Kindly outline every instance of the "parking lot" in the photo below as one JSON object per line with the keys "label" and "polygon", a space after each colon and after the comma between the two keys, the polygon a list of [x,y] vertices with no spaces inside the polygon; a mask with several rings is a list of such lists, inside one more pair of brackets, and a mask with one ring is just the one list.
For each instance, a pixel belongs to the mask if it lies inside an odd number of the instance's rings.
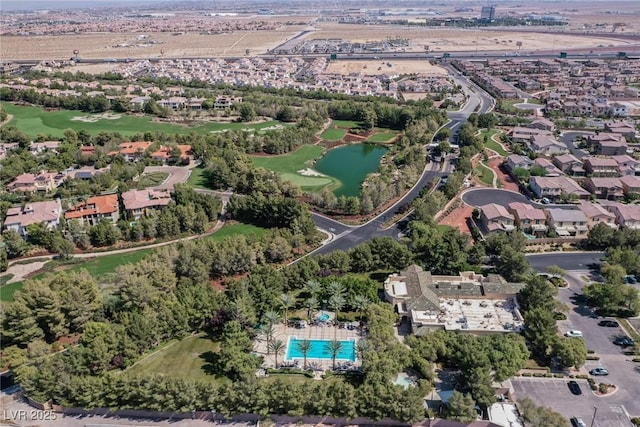
{"label": "parking lot", "polygon": [[563,415],[568,419],[575,416],[583,418],[587,426],[591,426],[595,407],[597,409],[594,427],[632,427],[627,411],[625,406],[615,402],[615,394],[607,397],[599,397],[592,393],[586,380],[576,380],[582,391],[582,395],[573,395],[568,388],[568,380],[543,378],[515,378],[511,380],[516,398],[527,397],[531,398],[536,404],[549,407]]}

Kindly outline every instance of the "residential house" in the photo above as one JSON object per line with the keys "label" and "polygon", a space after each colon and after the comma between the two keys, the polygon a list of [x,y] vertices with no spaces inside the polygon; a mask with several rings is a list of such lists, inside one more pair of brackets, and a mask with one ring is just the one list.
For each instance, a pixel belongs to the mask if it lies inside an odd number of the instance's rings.
{"label": "residential house", "polygon": [[541,117],[533,120],[528,126],[528,127],[533,128],[544,130],[550,132],[554,132],[556,128],[554,123],[550,120],[543,117]]}
{"label": "residential house", "polygon": [[587,219],[587,224],[589,229],[593,228],[596,224],[602,223],[612,228],[617,228],[615,221],[615,215],[610,212],[600,205],[589,201],[582,201],[578,207],[583,213]]}
{"label": "residential house", "polygon": [[563,175],[563,172],[558,168],[548,159],[541,157],[534,159],[534,165],[535,165],[544,169],[546,173],[545,177],[546,176],[553,177]]}
{"label": "residential house", "polygon": [[51,229],[58,228],[60,224],[60,217],[62,213],[62,208],[60,199],[40,202],[31,202],[19,207],[13,207],[8,209],[4,223],[4,229],[15,231],[25,238],[28,236],[27,228],[29,225],[43,223],[47,228]]}
{"label": "residential house", "polygon": [[552,161],[554,165],[560,169],[564,173],[568,175],[579,176],[583,176],[585,172],[582,161],[580,160],[572,154],[563,154],[554,157]]}
{"label": "residential house", "polygon": [[129,101],[129,104],[131,108],[132,111],[139,111],[143,110],[144,106],[147,102],[151,101],[152,98],[149,96],[134,96],[136,97],[132,97]]}
{"label": "residential house", "polygon": [[141,216],[145,215],[154,210],[161,209],[168,205],[172,201],[171,196],[168,190],[157,190],[146,189],[142,190],[130,190],[122,193],[122,199],[124,208],[129,219],[138,220]]}
{"label": "residential house", "polygon": [[583,158],[583,163],[585,171],[587,176],[602,177],[615,177],[619,175],[619,169],[618,164],[613,158],[595,157],[590,156]]}
{"label": "residential house", "polygon": [[541,154],[548,156],[567,153],[568,151],[565,145],[559,142],[552,137],[547,135],[533,135],[530,139],[528,144],[528,148],[533,152]]}
{"label": "residential house", "polygon": [[619,178],[609,177],[590,177],[585,180],[584,183],[585,188],[600,199],[615,200],[619,200],[624,197],[623,186]]}
{"label": "residential house", "polygon": [[229,108],[235,104],[243,102],[242,101],[242,97],[234,97],[225,95],[221,95],[216,97],[214,104],[214,109],[224,109]]}
{"label": "residential house", "polygon": [[621,134],[627,138],[631,138],[635,137],[636,133],[636,128],[632,123],[625,121],[608,121],[604,123],[605,130],[614,133]]}
{"label": "residential house", "polygon": [[514,223],[514,216],[512,215],[501,205],[493,203],[490,203],[479,207],[480,212],[480,222],[481,226],[485,232],[498,232],[500,231],[505,232],[513,230],[515,228]]}
{"label": "residential house", "polygon": [[563,195],[575,195],[581,199],[585,199],[589,197],[590,193],[581,187],[573,180],[565,176],[551,177],[544,177],[534,176],[529,178],[529,184],[531,189],[538,198],[544,198],[555,199]]}
{"label": "residential house", "polygon": [[57,152],[56,150],[59,148],[61,141],[44,141],[40,142],[31,142],[30,147],[29,145],[29,150],[33,155],[37,155],[46,152]]}
{"label": "residential house", "polygon": [[114,157],[119,154],[123,156],[127,161],[136,161],[140,159],[145,155],[146,151],[152,144],[151,142],[143,141],[139,141],[137,142],[126,142],[119,144],[119,150],[110,152],[108,156]]}
{"label": "residential house", "polygon": [[626,205],[616,202],[605,205],[606,209],[615,215],[616,219],[616,223],[621,227],[625,227],[635,229],[640,229],[640,205]]}
{"label": "residential house", "polygon": [[511,214],[513,214],[515,223],[522,231],[540,237],[545,235],[548,229],[546,222],[546,217],[545,212],[541,209],[536,208],[532,205],[528,203],[517,202],[513,202],[508,205],[508,209]]}
{"label": "residential house", "polygon": [[636,176],[624,176],[619,180],[622,184],[624,194],[628,197],[634,198],[638,198],[640,195],[640,177]]}
{"label": "residential house", "polygon": [[640,161],[637,160],[626,154],[622,155],[618,155],[610,157],[618,164],[618,169],[619,175],[623,176],[632,175],[640,175]]}
{"label": "residential house", "polygon": [[619,103],[615,102],[617,103],[613,103],[609,104],[612,110],[612,114],[615,116],[622,117],[627,117],[629,114],[628,108],[625,104]]}
{"label": "residential house", "polygon": [[77,219],[81,223],[92,226],[105,219],[114,224],[116,224],[119,218],[119,202],[117,194],[109,194],[89,197],[86,201],[75,206],[65,212],[65,220]]}
{"label": "residential house", "polygon": [[547,209],[547,220],[550,228],[555,231],[559,237],[574,237],[578,238],[585,237],[588,229],[587,224],[587,219],[584,213],[580,210],[555,208]]}
{"label": "residential house", "polygon": [[20,145],[17,143],[0,143],[0,159],[4,159],[9,152],[14,149],[18,147]]}
{"label": "residential house", "polygon": [[544,135],[551,136],[551,132],[535,128],[523,127],[514,127],[511,131],[510,135],[511,137],[511,141],[515,143],[528,143],[531,139],[532,136],[540,135]]}
{"label": "residential house", "polygon": [[435,330],[456,330],[478,334],[483,333],[512,332],[522,330],[523,318],[519,311],[516,295],[526,284],[508,282],[501,276],[493,274],[484,277],[473,272],[462,272],[456,276],[433,275],[416,265],[411,265],[404,271],[389,276],[384,283],[385,300],[392,304],[398,314],[409,322],[412,332],[417,335],[424,335]]}
{"label": "residential house", "polygon": [[68,171],[67,176],[71,179],[76,179],[89,180],[95,178],[96,176],[104,174],[110,170],[110,165],[105,166],[107,167],[97,169],[93,167],[89,166],[85,166],[81,168]]}
{"label": "residential house", "polygon": [[[156,151],[150,154],[152,159],[166,163],[172,159],[172,155],[174,147],[172,146],[160,146],[160,148]],[[188,164],[193,157],[192,149],[190,145],[176,145],[175,147],[180,150],[180,154],[175,160],[183,163]]]}
{"label": "residential house", "polygon": [[506,162],[506,166],[514,173],[516,169],[524,169],[528,170],[532,166],[533,162],[530,158],[521,155],[515,154],[511,154],[513,155],[508,156]]}
{"label": "residential house", "polygon": [[62,184],[66,178],[66,175],[59,173],[50,173],[45,171],[41,171],[36,174],[28,173],[22,174],[18,176],[7,186],[7,190],[11,192],[27,192],[29,193],[41,191],[47,193]]}
{"label": "residential house", "polygon": [[589,135],[587,138],[587,142],[591,144],[596,154],[601,155],[606,155],[610,156],[627,154],[626,153],[628,147],[626,139],[623,135],[616,133],[599,133],[601,134]]}

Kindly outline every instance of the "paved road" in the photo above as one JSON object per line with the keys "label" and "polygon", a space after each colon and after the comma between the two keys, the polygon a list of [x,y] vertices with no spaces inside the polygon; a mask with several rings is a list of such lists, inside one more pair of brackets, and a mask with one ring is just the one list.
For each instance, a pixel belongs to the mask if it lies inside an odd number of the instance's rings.
{"label": "paved road", "polygon": [[[336,229],[332,241],[312,253],[315,254],[324,254],[336,250],[346,250],[377,236],[387,236],[397,238],[400,232],[397,225],[385,230],[381,229],[381,225],[400,212],[399,208],[409,203],[415,199],[423,188],[433,180],[449,173],[438,171],[439,164],[430,162],[417,182],[400,200],[369,222],[359,227],[347,227],[336,221],[317,215],[313,215],[318,227],[328,231],[332,228]],[[493,98],[464,76],[455,70],[450,69],[456,82],[461,85],[470,98],[461,111],[450,112],[446,113],[450,121],[446,126],[450,129],[454,129],[464,123],[470,114],[474,112],[484,113],[492,110],[494,106]]]}
{"label": "paved road", "polygon": [[579,159],[581,159],[587,155],[585,152],[578,148],[576,146],[574,142],[576,137],[579,136],[590,135],[594,132],[576,131],[572,131],[570,132],[564,132],[559,141],[566,145],[572,154]]}
{"label": "paved road", "polygon": [[527,257],[533,269],[537,271],[544,272],[547,267],[551,265],[556,265],[567,271],[588,269],[590,264],[599,264],[605,252],[564,252],[560,253],[527,254]]}
{"label": "paved road", "polygon": [[532,204],[525,195],[511,191],[496,189],[487,189],[472,189],[465,191],[462,195],[463,202],[471,206],[481,206],[490,203],[495,203],[506,207],[513,202],[520,202]]}
{"label": "paved road", "polygon": [[187,181],[191,172],[191,170],[185,167],[173,166],[148,166],[144,168],[143,174],[148,174],[156,172],[167,173],[170,175],[163,182],[158,185],[153,187],[148,187],[151,189],[166,189],[173,190],[175,184],[183,183]]}

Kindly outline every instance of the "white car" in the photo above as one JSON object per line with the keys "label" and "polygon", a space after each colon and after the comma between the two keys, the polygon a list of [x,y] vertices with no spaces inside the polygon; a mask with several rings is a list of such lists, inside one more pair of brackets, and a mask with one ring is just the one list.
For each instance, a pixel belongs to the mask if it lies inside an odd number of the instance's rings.
{"label": "white car", "polygon": [[567,337],[574,338],[583,338],[583,334],[581,331],[575,330],[570,330],[563,334]]}

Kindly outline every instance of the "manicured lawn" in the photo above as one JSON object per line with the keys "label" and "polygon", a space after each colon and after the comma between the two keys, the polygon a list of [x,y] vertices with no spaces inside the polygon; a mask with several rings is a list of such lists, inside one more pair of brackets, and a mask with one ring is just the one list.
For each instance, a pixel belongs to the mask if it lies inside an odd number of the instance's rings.
{"label": "manicured lawn", "polygon": [[450,230],[454,229],[454,227],[444,224],[438,224],[437,223],[436,228],[440,233],[444,233]]}
{"label": "manicured lawn", "polygon": [[311,161],[319,157],[323,151],[322,147],[314,145],[303,145],[294,152],[282,155],[272,156],[251,156],[252,160],[256,166],[279,173],[284,180],[290,181],[300,186],[303,191],[317,191],[325,186],[336,182],[333,178],[326,176],[308,176],[302,175],[299,171],[312,167]]}
{"label": "manicured lawn", "polygon": [[220,230],[215,233],[211,235],[206,237],[206,239],[211,240],[220,241],[230,236],[235,235],[254,235],[257,237],[261,237],[267,233],[268,229],[248,224],[235,223],[223,226]]}
{"label": "manicured lawn", "polygon": [[323,140],[332,141],[336,141],[341,139],[345,136],[346,132],[347,131],[343,129],[329,128],[326,131],[321,134],[321,136]]}
{"label": "manicured lawn", "polygon": [[331,125],[340,128],[348,129],[355,128],[360,128],[360,122],[355,121],[343,120],[333,120]]}
{"label": "manicured lawn", "polygon": [[0,288],[0,301],[7,302],[12,302],[14,294],[17,290],[21,289],[23,285],[23,281],[18,281],[20,282],[15,282],[7,285],[3,285]]}
{"label": "manicured lawn", "polygon": [[183,126],[166,123],[154,122],[151,116],[136,116],[109,112],[115,119],[100,118],[91,122],[76,120],[80,118],[95,118],[101,116],[78,111],[63,110],[47,111],[39,107],[25,106],[19,106],[8,103],[1,103],[7,113],[13,115],[13,119],[7,124],[15,127],[31,136],[41,133],[55,137],[62,137],[66,129],[70,128],[78,131],[83,129],[92,134],[96,134],[105,131],[109,132],[116,131],[124,135],[132,135],[137,133],[157,131],[178,134],[187,134],[193,131],[202,134],[223,131],[229,129],[251,129],[258,130],[274,127],[281,125],[279,121],[270,121],[256,124],[234,123],[224,123],[212,122],[193,127]]}
{"label": "manicured lawn", "polygon": [[478,178],[479,176],[480,181],[490,186],[494,185],[493,184],[493,171],[489,168],[479,163],[476,167],[476,171]]}
{"label": "manicured lawn", "polygon": [[140,362],[130,368],[127,372],[136,373],[151,373],[189,380],[204,380],[215,381],[215,377],[210,373],[211,364],[219,350],[219,343],[212,341],[207,335],[197,335],[188,337],[178,342],[171,344],[141,360]]}
{"label": "manicured lawn", "polygon": [[[499,133],[496,129],[486,130],[486,129],[481,131],[481,137],[486,147],[496,152],[503,157],[507,157],[510,153],[504,150],[501,145],[495,142],[492,138],[495,135]],[[488,135],[486,142],[484,142],[485,138],[485,135]]]}
{"label": "manicured lawn", "polygon": [[191,186],[195,188],[206,189],[214,189],[208,186],[207,170],[201,166],[191,169],[191,173],[188,179],[187,183]]}
{"label": "manicured lawn", "polygon": [[137,186],[138,189],[142,189],[158,185],[167,179],[169,175],[168,173],[160,172],[152,172],[152,173],[141,176]]}
{"label": "manicured lawn", "polygon": [[113,273],[117,267],[121,265],[134,263],[140,261],[145,256],[151,253],[155,249],[151,248],[152,249],[141,249],[137,251],[130,252],[119,254],[107,255],[102,257],[98,257],[74,266],[69,270],[74,271],[85,269],[93,276],[102,276],[106,274]]}
{"label": "manicured lawn", "polygon": [[383,132],[377,132],[372,135],[368,138],[367,137],[367,141],[374,142],[387,142],[397,136],[395,133],[382,131]]}

